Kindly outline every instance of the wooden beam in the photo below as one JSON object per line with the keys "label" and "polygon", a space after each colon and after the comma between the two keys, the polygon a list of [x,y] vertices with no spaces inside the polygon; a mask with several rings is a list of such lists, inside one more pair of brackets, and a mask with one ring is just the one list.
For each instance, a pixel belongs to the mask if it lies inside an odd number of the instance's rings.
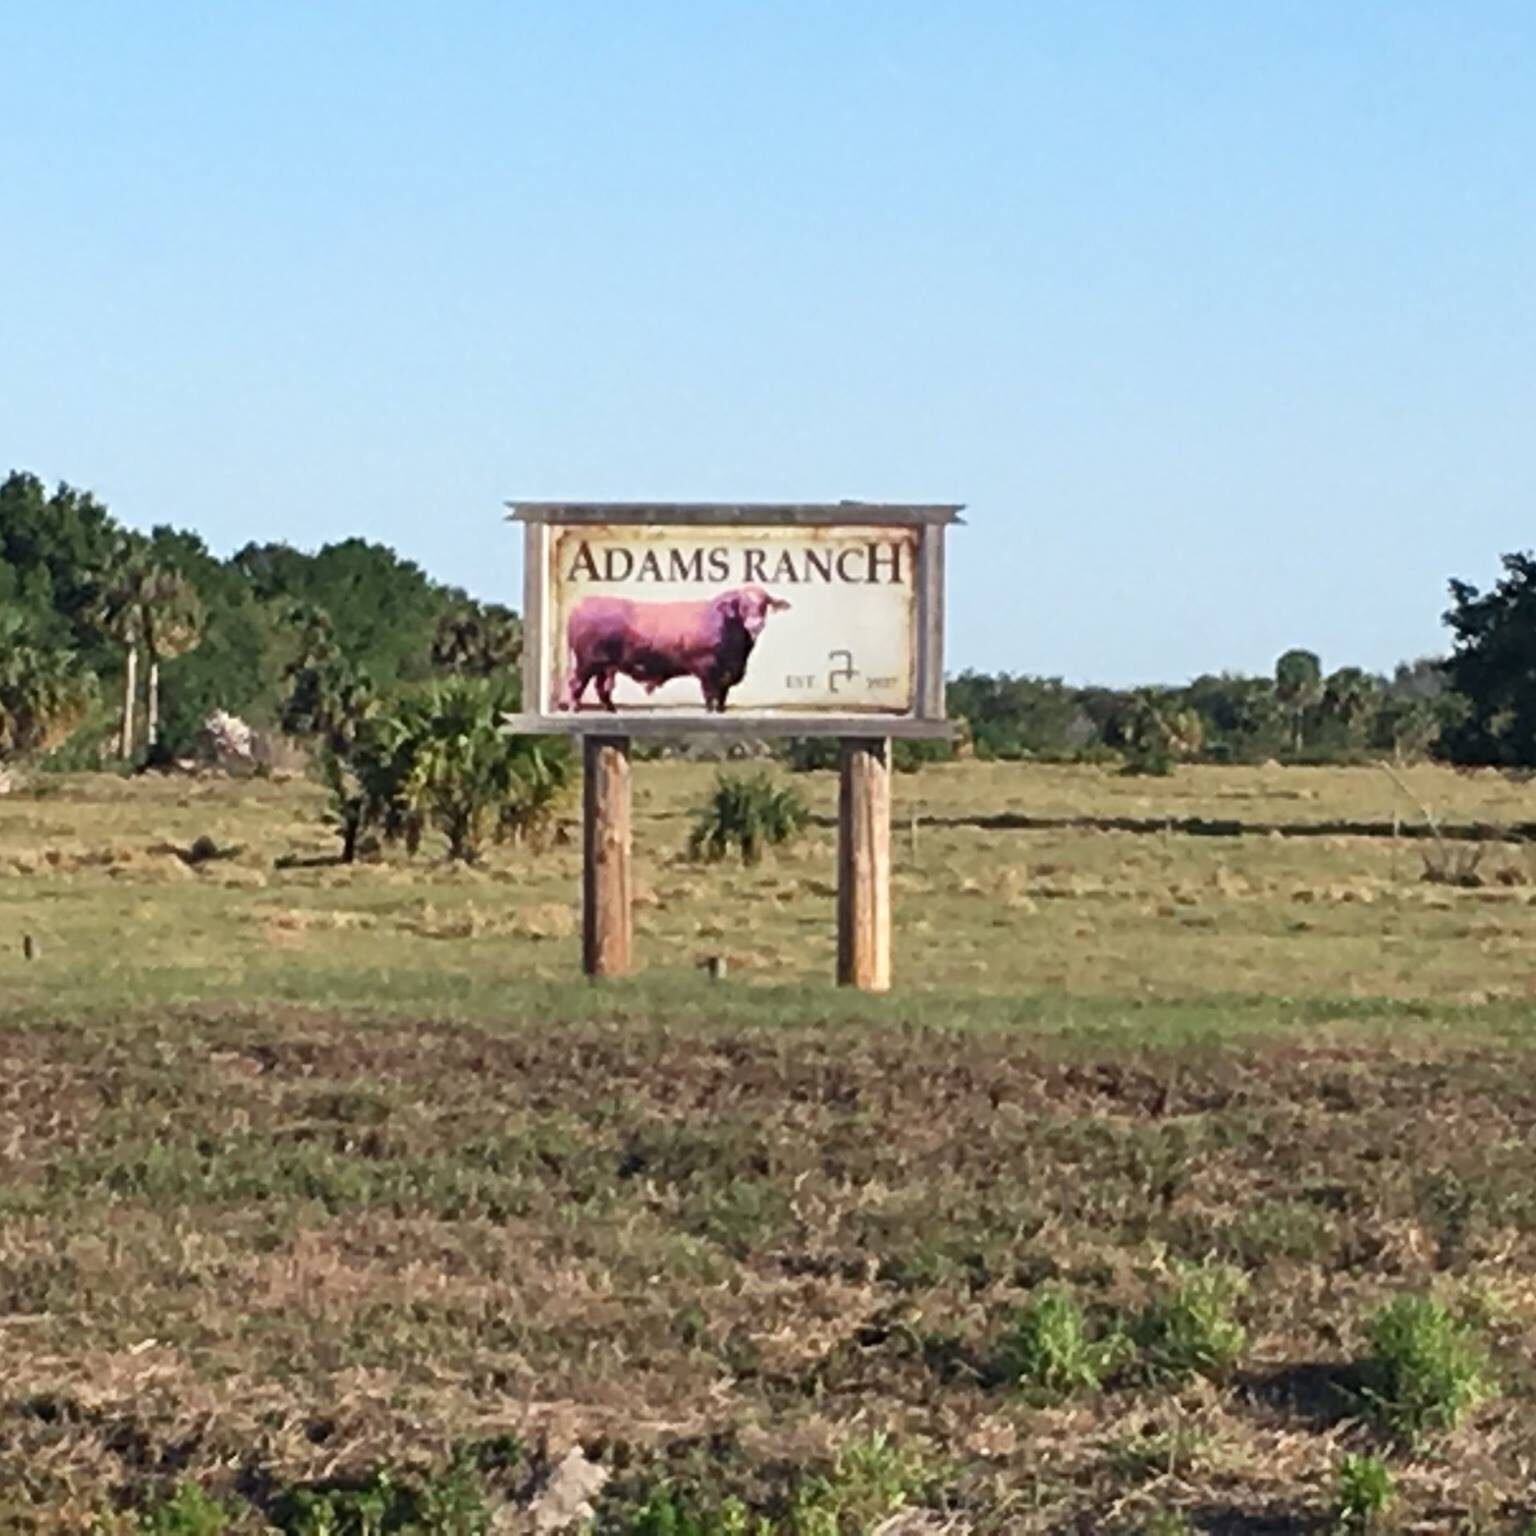
{"label": "wooden beam", "polygon": [[630,756],[629,738],[621,736],[592,736],[584,740],[583,829],[583,970],[590,978],[626,975],[631,967],[632,915],[631,851],[632,847]]}
{"label": "wooden beam", "polygon": [[509,519],[530,523],[601,525],[729,526],[748,528],[775,526],[908,526],[945,525],[958,521],[964,504],[926,504],[849,502],[829,503],[715,503],[563,502],[514,500],[506,503]]}
{"label": "wooden beam", "polygon": [[890,742],[845,737],[841,742],[838,871],[838,983],[870,991],[887,991],[891,981],[890,836]]}
{"label": "wooden beam", "polygon": [[943,661],[945,620],[944,527],[924,528],[919,552],[917,613],[919,624],[917,640],[918,682],[916,714],[920,717],[942,719],[945,712],[945,682]]}
{"label": "wooden beam", "polygon": [[635,713],[608,713],[594,710],[546,715],[531,713],[503,714],[500,727],[509,734],[611,736],[621,732],[624,738],[674,740],[713,738],[737,740],[763,740],[790,737],[867,737],[877,739],[952,740],[958,726],[945,720],[871,714],[867,717],[839,714],[797,716],[735,713],[713,714],[656,711],[650,714],[639,708]]}
{"label": "wooden beam", "polygon": [[536,713],[548,707],[545,696],[547,685],[546,675],[545,610],[548,531],[543,524],[528,524],[524,530],[524,596],[522,620],[523,645],[522,668],[522,708],[525,712]]}

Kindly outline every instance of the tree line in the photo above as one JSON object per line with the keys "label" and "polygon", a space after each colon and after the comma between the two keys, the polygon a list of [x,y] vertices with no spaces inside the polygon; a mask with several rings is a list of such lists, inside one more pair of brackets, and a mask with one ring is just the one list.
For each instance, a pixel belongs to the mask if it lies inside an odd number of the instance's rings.
{"label": "tree line", "polygon": [[966,672],[949,682],[948,712],[964,722],[977,757],[1087,759],[1114,757],[1134,771],[1164,772],[1175,760],[1239,763],[1438,759],[1458,766],[1536,767],[1536,555],[1504,554],[1500,579],[1485,592],[1458,578],[1449,582],[1450,605],[1442,617],[1452,637],[1449,653],[1400,663],[1389,676],[1347,665],[1328,672],[1316,652],[1294,647],[1277,658],[1271,675],[1205,674],[1182,686],[1123,689],[1067,685],[1060,679]]}
{"label": "tree line", "polygon": [[967,722],[975,755],[986,758],[1119,759],[1142,771],[1161,771],[1179,760],[1227,763],[1288,762],[1344,762],[1385,755],[1401,760],[1443,754],[1467,710],[1448,678],[1446,661],[1433,657],[1400,664],[1390,676],[1375,675],[1353,665],[1326,672],[1317,653],[1296,647],[1277,658],[1273,675],[1205,674],[1184,686],[1123,689],[1068,685],[1059,679],[965,672],[949,683],[949,711]]}
{"label": "tree line", "polygon": [[[385,755],[384,702],[413,697],[447,681],[483,682],[498,706],[515,707],[522,634],[517,613],[438,582],[388,547],[355,537],[308,553],[280,543],[252,543],[221,559],[194,533],[161,526],[144,535],[125,529],[91,493],[16,470],[0,486],[0,758],[47,756],[65,766],[152,762],[188,753],[215,709],[314,743],[331,756],[340,799],[381,804],[377,764],[357,778],[368,752]],[[1389,677],[1347,665],[1328,671],[1314,652],[1298,647],[1278,657],[1271,675],[1206,674],[1183,686],[1124,689],[1069,685],[1060,679],[965,670],[948,684],[948,711],[962,726],[958,750],[991,759],[1118,760],[1134,771],[1161,772],[1175,762],[1348,761],[1384,755],[1511,767],[1536,767],[1536,556],[1509,554],[1499,581],[1485,592],[1457,579],[1450,582],[1449,655],[1404,662]],[[825,748],[809,741],[785,749],[797,767],[819,766]],[[913,760],[951,749],[908,746]]]}
{"label": "tree line", "polygon": [[438,582],[385,546],[354,537],[308,554],[284,544],[250,543],[226,559],[214,555],[196,534],[161,526],[144,535],[124,528],[95,496],[62,483],[51,491],[34,475],[13,471],[0,486],[0,757],[50,753],[76,767],[115,759],[137,764],[191,752],[208,715],[220,709],[262,728],[323,740],[366,712],[367,702],[444,677],[513,677],[522,646],[517,614]]}

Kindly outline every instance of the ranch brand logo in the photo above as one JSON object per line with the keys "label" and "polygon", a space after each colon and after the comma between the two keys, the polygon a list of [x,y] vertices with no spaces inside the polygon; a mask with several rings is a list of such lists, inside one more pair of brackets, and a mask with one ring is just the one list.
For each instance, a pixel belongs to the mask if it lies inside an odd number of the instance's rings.
{"label": "ranch brand logo", "polygon": [[905,527],[831,526],[738,527],[552,526],[546,573],[547,705],[552,712],[906,714],[914,709],[918,529]]}

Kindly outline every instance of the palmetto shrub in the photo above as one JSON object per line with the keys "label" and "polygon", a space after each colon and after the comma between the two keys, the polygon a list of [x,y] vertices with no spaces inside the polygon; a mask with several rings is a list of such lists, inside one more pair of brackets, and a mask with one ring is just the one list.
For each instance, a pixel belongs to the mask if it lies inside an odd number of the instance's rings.
{"label": "palmetto shrub", "polygon": [[321,765],[332,799],[331,818],[343,840],[344,857],[350,856],[363,834],[371,832],[414,853],[428,831],[444,836],[450,859],[476,863],[491,842],[536,840],[547,829],[573,780],[574,757],[565,741],[505,734],[500,721],[512,702],[504,690],[470,678],[453,678],[391,700],[363,719],[345,756],[327,753]]}
{"label": "palmetto shrub", "polygon": [[777,782],[770,773],[760,770],[750,773],[721,773],[707,799],[697,808],[688,846],[690,857],[718,862],[736,851],[746,865],[757,865],[767,847],[786,845],[801,833],[809,819],[809,809],[797,790]]}

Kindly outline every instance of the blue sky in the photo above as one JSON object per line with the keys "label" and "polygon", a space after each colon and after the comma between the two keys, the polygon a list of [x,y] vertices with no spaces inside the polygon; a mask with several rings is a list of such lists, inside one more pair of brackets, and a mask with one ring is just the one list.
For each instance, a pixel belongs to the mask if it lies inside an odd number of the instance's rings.
{"label": "blue sky", "polygon": [[1292,643],[1375,668],[1441,646],[1446,577],[1491,580],[1501,551],[1533,544],[1536,443],[1536,5],[1488,0],[1054,0],[808,0],[804,3],[199,3],[14,0],[0,9],[6,100],[0,119],[0,463],[94,488],[129,522],[192,525],[222,552],[253,538],[313,543],[362,532],[483,596],[516,599],[517,549],[498,512],[506,497],[964,500],[969,524],[952,536],[950,663],[1121,683],[1263,668]]}

